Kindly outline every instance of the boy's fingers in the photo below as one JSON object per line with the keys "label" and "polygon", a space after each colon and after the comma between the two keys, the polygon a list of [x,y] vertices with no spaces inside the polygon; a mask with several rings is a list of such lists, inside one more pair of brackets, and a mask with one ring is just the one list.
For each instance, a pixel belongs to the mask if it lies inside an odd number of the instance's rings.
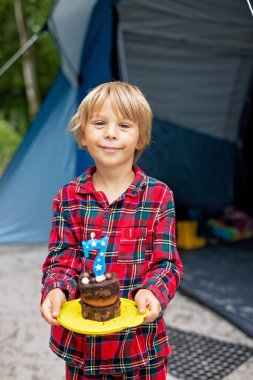
{"label": "boy's fingers", "polygon": [[61,307],[62,305],[66,300],[65,296],[62,292],[62,291],[56,288],[52,292],[48,294],[43,303],[41,307],[41,314],[42,316],[49,324],[54,325],[59,325],[57,318],[60,314]]}
{"label": "boy's fingers", "polygon": [[147,306],[146,302],[146,298],[144,297],[140,297],[136,296],[135,299],[136,304],[138,309],[138,311],[140,314],[144,314],[146,311],[146,306]]}
{"label": "boy's fingers", "polygon": [[160,304],[154,295],[149,290],[143,289],[137,292],[135,296],[135,300],[139,313],[141,314],[145,313],[148,308],[149,312],[147,316],[145,316],[143,323],[152,322],[158,318],[161,311],[161,307]]}
{"label": "boy's fingers", "polygon": [[55,318],[59,316],[61,308],[63,302],[62,298],[58,297],[54,297],[52,301],[52,316]]}
{"label": "boy's fingers", "polygon": [[48,311],[43,313],[42,314],[43,318],[51,325],[59,325],[59,323],[56,317],[52,315],[50,311]]}
{"label": "boy's fingers", "polygon": [[50,324],[52,323],[52,319],[50,306],[45,305],[41,307],[41,314],[42,316],[45,320],[46,321]]}
{"label": "boy's fingers", "polygon": [[144,323],[151,322],[152,322],[158,318],[159,317],[160,309],[157,305],[155,305],[151,304],[150,308],[150,312],[144,319]]}

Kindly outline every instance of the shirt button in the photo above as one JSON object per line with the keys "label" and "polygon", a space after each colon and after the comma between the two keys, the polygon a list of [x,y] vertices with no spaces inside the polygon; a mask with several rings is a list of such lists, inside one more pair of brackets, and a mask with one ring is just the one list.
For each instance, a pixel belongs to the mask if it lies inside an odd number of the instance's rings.
{"label": "shirt button", "polygon": [[112,213],[111,209],[107,209],[107,212],[110,216]]}

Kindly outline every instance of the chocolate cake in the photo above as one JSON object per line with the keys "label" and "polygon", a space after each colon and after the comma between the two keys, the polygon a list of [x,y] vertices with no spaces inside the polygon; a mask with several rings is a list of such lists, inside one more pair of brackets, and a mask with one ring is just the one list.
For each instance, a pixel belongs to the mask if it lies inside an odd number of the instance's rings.
{"label": "chocolate cake", "polygon": [[80,303],[82,307],[82,315],[84,319],[88,319],[97,321],[102,322],[112,319],[120,315],[120,300],[119,296],[120,292],[119,283],[119,279],[116,273],[110,272],[106,272],[102,281],[98,282],[94,273],[92,272],[83,272],[79,277],[78,284],[81,296]]}

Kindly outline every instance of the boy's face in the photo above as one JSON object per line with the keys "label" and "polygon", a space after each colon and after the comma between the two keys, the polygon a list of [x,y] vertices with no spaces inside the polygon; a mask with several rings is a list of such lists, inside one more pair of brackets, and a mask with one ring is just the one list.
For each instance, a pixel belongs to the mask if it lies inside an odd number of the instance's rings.
{"label": "boy's face", "polygon": [[119,113],[114,110],[111,104],[110,99],[106,99],[100,108],[95,110],[88,120],[84,132],[85,135],[82,140],[82,145],[87,147],[88,150],[95,162],[96,166],[100,165],[104,167],[113,168],[122,167],[126,165],[132,166],[135,150],[140,148],[138,144],[139,136],[139,127],[134,121],[126,119]]}

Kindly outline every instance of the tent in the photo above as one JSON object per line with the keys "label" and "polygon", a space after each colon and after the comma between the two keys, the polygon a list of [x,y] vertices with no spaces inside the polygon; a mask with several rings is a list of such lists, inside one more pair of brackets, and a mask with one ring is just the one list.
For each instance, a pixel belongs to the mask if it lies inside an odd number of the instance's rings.
{"label": "tent", "polygon": [[151,105],[154,113],[153,139],[151,146],[143,155],[139,163],[145,171],[169,184],[175,194],[176,203],[186,208],[199,207],[211,213],[221,210],[234,202],[237,179],[235,172],[236,166],[248,170],[248,163],[242,165],[237,156],[243,157],[244,136],[248,136],[250,120],[253,62],[253,20],[246,1],[228,0],[199,1],[195,0],[155,0],[78,0],[73,1],[61,0],[55,2],[47,23],[48,29],[55,39],[61,58],[61,70],[38,114],[18,150],[0,181],[0,243],[47,243],[50,226],[52,200],[58,189],[87,168],[93,162],[85,150],[79,150],[73,138],[66,130],[67,124],[81,100],[89,89],[103,82],[120,79],[136,84],[141,88]]}

